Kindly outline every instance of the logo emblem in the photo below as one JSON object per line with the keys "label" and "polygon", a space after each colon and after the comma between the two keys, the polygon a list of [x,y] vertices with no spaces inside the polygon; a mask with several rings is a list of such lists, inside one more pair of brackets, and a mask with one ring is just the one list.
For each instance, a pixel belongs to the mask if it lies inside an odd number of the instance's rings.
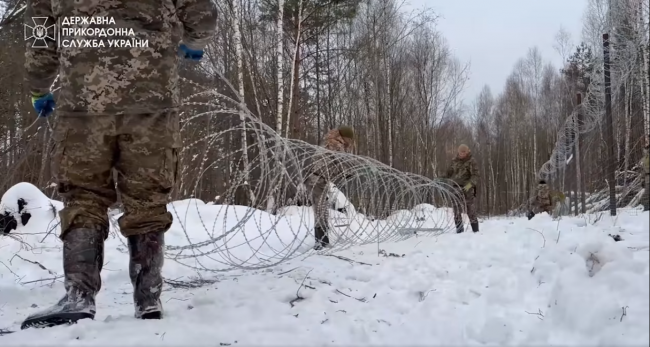
{"label": "logo emblem", "polygon": [[[33,40],[32,48],[49,48],[47,40],[56,41],[57,32],[55,23],[50,24],[48,23],[49,17],[32,17],[33,26],[27,25],[29,24],[24,24],[24,41]],[[51,36],[47,33],[51,30],[53,36]]]}

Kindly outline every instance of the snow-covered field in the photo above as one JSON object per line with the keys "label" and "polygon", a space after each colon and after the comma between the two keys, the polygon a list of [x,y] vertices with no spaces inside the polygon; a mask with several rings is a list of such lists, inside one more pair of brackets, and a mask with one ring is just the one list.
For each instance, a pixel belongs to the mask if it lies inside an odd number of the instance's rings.
{"label": "snow-covered field", "polygon": [[[403,241],[355,246],[327,257],[308,251],[313,242],[306,232],[309,226],[297,207],[291,216],[279,219],[258,210],[243,227],[242,235],[257,225],[276,225],[276,242],[248,241],[265,256],[247,257],[245,247],[233,248],[228,253],[238,256],[229,262],[257,264],[277,253],[295,256],[268,269],[200,272],[202,287],[185,289],[177,285],[197,277],[197,268],[217,269],[230,267],[214,259],[225,259],[225,253],[194,257],[197,251],[169,250],[168,255],[190,255],[165,262],[164,275],[176,286],[168,285],[162,297],[167,316],[162,321],[140,321],[133,318],[132,292],[127,270],[128,258],[123,238],[115,233],[107,240],[102,290],[97,299],[98,315],[94,321],[81,321],[74,326],[26,330],[0,336],[1,346],[64,345],[122,346],[185,345],[225,346],[426,345],[501,345],[648,346],[650,342],[649,213],[623,208],[614,219],[607,214],[564,218],[556,222],[544,213],[529,221],[524,218],[495,218],[482,221],[480,233],[445,234],[435,237],[412,237]],[[57,222],[53,209],[61,209],[60,203],[32,194],[27,209],[33,217],[10,236],[0,236],[0,329],[17,330],[27,314],[56,302],[64,290],[59,278],[62,273],[60,242],[56,230],[46,235]],[[185,232],[177,221],[167,235],[167,245],[182,245],[206,240],[206,229],[220,223],[237,224],[234,208],[225,214],[221,205],[192,206],[184,202],[173,205],[184,221]],[[3,197],[4,209],[13,210],[19,189]],[[445,211],[439,208],[433,218],[444,218]],[[616,243],[609,234],[619,235],[623,240]],[[238,242],[223,240],[221,246]],[[298,230],[296,238],[290,230]]]}

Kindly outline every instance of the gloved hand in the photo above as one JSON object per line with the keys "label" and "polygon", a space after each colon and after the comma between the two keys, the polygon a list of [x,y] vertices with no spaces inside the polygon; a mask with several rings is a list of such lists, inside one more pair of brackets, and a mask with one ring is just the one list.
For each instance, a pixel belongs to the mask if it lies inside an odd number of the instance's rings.
{"label": "gloved hand", "polygon": [[55,106],[55,102],[52,93],[48,93],[43,95],[32,93],[32,104],[34,108],[38,114],[38,117],[44,118],[49,116],[53,113]]}
{"label": "gloved hand", "polygon": [[193,60],[195,61],[199,61],[202,59],[204,52],[203,50],[196,50],[188,48],[185,44],[180,44],[178,54],[185,59]]}
{"label": "gloved hand", "polygon": [[472,183],[467,183],[469,184],[466,184],[463,188],[465,192],[467,192],[473,187]]}

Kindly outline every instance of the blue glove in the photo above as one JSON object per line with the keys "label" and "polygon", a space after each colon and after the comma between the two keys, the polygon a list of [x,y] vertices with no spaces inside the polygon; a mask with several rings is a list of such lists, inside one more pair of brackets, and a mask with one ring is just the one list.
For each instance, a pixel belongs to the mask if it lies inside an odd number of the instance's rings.
{"label": "blue glove", "polygon": [[202,59],[204,52],[203,50],[196,50],[188,48],[185,44],[181,44],[179,47],[179,55],[184,58],[196,61],[200,61]]}
{"label": "blue glove", "polygon": [[45,118],[49,116],[53,113],[55,106],[55,102],[52,93],[48,93],[43,95],[40,95],[32,93],[32,104],[37,113],[39,117]]}

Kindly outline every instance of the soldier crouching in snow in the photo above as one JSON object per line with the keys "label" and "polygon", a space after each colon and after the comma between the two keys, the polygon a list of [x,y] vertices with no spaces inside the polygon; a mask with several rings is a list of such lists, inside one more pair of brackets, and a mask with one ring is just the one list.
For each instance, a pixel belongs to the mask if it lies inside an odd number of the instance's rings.
{"label": "soldier crouching in snow", "polygon": [[[316,162],[312,167],[305,183],[306,188],[311,197],[315,225],[314,229],[315,237],[315,244],[314,249],[319,250],[329,245],[329,206],[327,199],[329,191],[328,187],[331,180],[336,177],[344,174],[344,166],[336,160],[329,160],[328,156],[325,155],[314,158]],[[329,131],[325,136],[322,147],[330,151],[351,153],[354,142],[354,131],[351,127],[345,126],[340,126],[339,128]]]}
{"label": "soldier crouching in snow", "polygon": [[453,204],[454,218],[457,233],[462,233],[464,229],[462,217],[462,203],[464,202],[473,232],[479,232],[479,225],[475,207],[476,187],[479,177],[479,171],[476,161],[472,156],[468,146],[463,144],[459,146],[457,155],[453,160],[451,165],[447,171],[445,177],[452,180],[456,184],[458,189],[457,196]]}
{"label": "soldier crouching in snow", "polygon": [[[179,116],[180,96],[178,70],[180,57],[196,61],[202,59],[204,47],[210,42],[216,31],[217,9],[211,0],[123,0],[110,1],[90,0],[27,0],[25,16],[25,25],[34,25],[33,18],[42,18],[46,26],[58,22],[61,18],[102,16],[104,20],[87,26],[89,30],[128,28],[140,42],[148,42],[145,47],[59,47],[53,39],[33,48],[31,40],[27,40],[25,70],[34,108],[40,117],[50,117],[56,105],[58,118],[53,133],[55,144],[52,163],[58,191],[64,202],[64,209],[60,211],[65,295],[56,305],[28,316],[20,328],[54,326],[96,317],[95,298],[101,287],[101,272],[104,260],[104,243],[109,233],[108,208],[118,199],[113,178],[113,170],[117,171],[117,185],[124,207],[124,213],[118,220],[121,232],[127,239],[130,259],[129,272],[134,291],[135,317],[142,319],[161,319],[163,314],[160,296],[163,284],[162,269],[164,258],[164,234],[171,226],[173,218],[166,208],[170,194],[175,185],[178,171],[178,153],[181,146]],[[61,86],[56,102],[49,88],[59,74]],[[52,32],[46,38],[55,37]]]}
{"label": "soldier crouching in snow", "polygon": [[553,207],[550,189],[549,188],[545,180],[540,180],[536,190],[536,194],[533,198],[530,204],[529,209],[527,216],[529,220],[533,218],[537,213],[547,212],[550,216],[552,213]]}

